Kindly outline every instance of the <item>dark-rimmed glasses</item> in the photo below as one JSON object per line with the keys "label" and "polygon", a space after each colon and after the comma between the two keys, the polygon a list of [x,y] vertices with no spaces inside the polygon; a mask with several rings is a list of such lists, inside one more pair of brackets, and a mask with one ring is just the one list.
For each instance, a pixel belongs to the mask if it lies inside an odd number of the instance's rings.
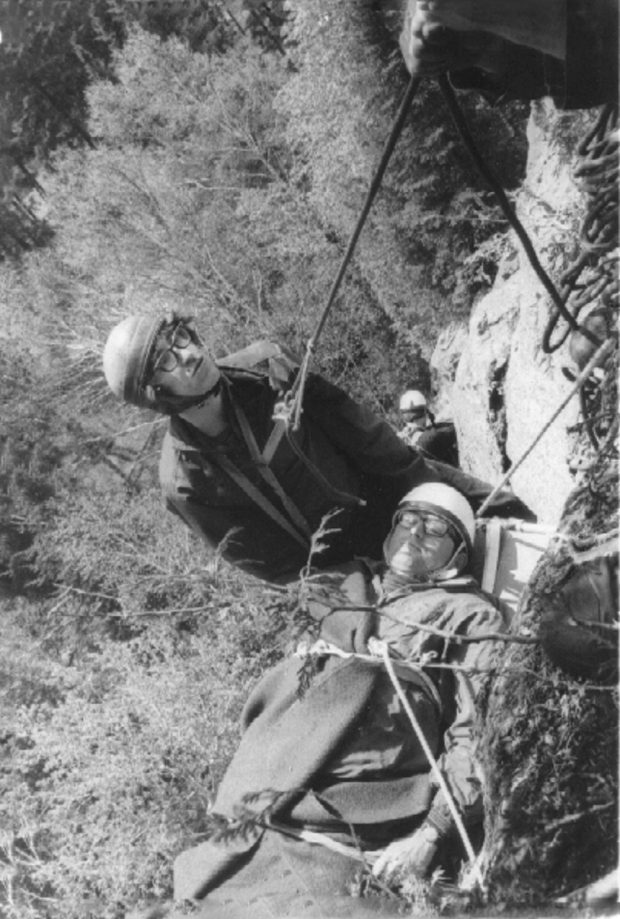
{"label": "dark-rimmed glasses", "polygon": [[[183,324],[179,323],[173,327],[171,331],[160,333],[160,339],[161,343],[155,350],[156,356],[152,364],[151,375],[159,371],[166,372],[171,372],[177,367],[179,360],[175,350],[183,350],[191,344],[192,338],[190,331]],[[164,349],[160,351],[160,347],[164,347]]]}
{"label": "dark-rimmed glasses", "polygon": [[397,524],[402,527],[410,530],[421,522],[423,526],[423,531],[425,535],[439,538],[444,536],[450,532],[451,527],[449,522],[431,513],[411,510],[404,510],[398,515]]}

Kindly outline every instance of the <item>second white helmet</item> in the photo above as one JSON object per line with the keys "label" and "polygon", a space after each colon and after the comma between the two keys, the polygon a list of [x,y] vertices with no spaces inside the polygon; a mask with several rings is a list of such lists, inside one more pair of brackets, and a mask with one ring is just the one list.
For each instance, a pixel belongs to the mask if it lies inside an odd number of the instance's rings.
{"label": "second white helmet", "polygon": [[456,489],[444,483],[438,482],[428,482],[417,486],[404,495],[399,503],[397,513],[405,507],[414,506],[427,510],[447,520],[456,530],[461,537],[467,549],[469,559],[471,559],[475,534],[475,520],[473,511],[467,499]]}
{"label": "second white helmet", "polygon": [[427,401],[423,393],[417,390],[408,390],[400,397],[399,410],[402,412],[419,410],[427,408]]}

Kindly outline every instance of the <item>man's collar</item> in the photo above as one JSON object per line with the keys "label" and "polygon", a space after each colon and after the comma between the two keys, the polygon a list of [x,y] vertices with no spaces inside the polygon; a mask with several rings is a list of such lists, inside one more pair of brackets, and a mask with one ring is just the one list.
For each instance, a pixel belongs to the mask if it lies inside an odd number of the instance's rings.
{"label": "man's collar", "polygon": [[436,589],[443,589],[449,592],[472,589],[477,589],[478,585],[474,578],[468,575],[464,575],[440,580],[429,579],[422,581],[407,581],[403,579],[389,578],[389,569],[385,568],[381,571],[377,571],[373,578],[373,586],[381,603],[429,590]]}

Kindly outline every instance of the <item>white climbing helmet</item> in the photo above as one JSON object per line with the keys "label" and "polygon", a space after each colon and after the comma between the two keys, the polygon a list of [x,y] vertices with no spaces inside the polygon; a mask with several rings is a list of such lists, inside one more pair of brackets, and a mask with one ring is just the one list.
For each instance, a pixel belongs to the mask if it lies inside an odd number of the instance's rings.
{"label": "white climbing helmet", "polygon": [[467,499],[453,487],[441,482],[428,482],[415,487],[404,496],[399,503],[396,515],[404,508],[414,507],[429,511],[449,522],[461,537],[467,550],[468,559],[471,560],[475,533],[475,520],[473,511]]}
{"label": "white climbing helmet", "polygon": [[417,390],[406,390],[400,398],[399,407],[400,412],[427,410],[427,401],[423,393]]}

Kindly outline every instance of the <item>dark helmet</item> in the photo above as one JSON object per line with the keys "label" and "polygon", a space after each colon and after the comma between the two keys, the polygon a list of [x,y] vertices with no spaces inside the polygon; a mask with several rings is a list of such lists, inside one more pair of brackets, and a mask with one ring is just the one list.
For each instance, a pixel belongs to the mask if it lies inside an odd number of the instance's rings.
{"label": "dark helmet", "polygon": [[166,324],[166,318],[138,315],[133,315],[118,323],[109,334],[103,353],[103,367],[105,377],[110,388],[119,399],[142,408],[158,409],[156,395],[153,389],[147,385],[146,375],[152,351],[159,334]]}

